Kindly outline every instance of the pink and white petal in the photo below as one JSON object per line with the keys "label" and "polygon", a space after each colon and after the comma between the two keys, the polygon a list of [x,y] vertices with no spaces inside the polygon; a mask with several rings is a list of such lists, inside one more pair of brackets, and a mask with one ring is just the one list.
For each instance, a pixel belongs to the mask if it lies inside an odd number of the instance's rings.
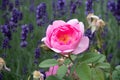
{"label": "pink and white petal", "polygon": [[77,29],[79,32],[80,30],[83,35],[84,33],[84,25],[81,21],[80,23],[77,19],[71,19],[73,20],[69,20],[67,23],[71,25]]}
{"label": "pink and white petal", "polygon": [[69,49],[71,50],[66,50],[62,52],[64,53],[68,53],[73,51],[75,49]]}
{"label": "pink and white petal", "polygon": [[62,26],[66,24],[67,23],[61,20],[57,20],[53,22],[52,26],[54,26],[54,29],[58,27]]}
{"label": "pink and white petal", "polygon": [[47,27],[46,34],[46,36],[49,37],[53,31],[54,30],[54,26],[50,25]]}
{"label": "pink and white petal", "polygon": [[83,22],[79,22],[79,26],[80,30],[82,33],[83,35],[84,33],[84,26]]}
{"label": "pink and white petal", "polygon": [[43,37],[41,40],[43,43],[46,39],[46,37]]}
{"label": "pink and white petal", "polygon": [[51,50],[55,51],[56,53],[60,53],[63,52],[59,50],[54,48],[51,48]]}
{"label": "pink and white petal", "polygon": [[54,66],[53,67],[52,73],[53,75],[57,74],[57,71],[59,67],[58,65]]}
{"label": "pink and white petal", "polygon": [[86,50],[89,46],[89,38],[85,36],[83,37],[82,37],[78,46],[72,53],[73,54],[77,54],[81,53]]}
{"label": "pink and white petal", "polygon": [[73,26],[74,26],[74,25],[79,23],[78,19],[72,19],[68,21],[67,24],[69,24]]}
{"label": "pink and white petal", "polygon": [[48,39],[46,37],[44,41],[44,42],[47,47],[51,48],[51,45]]}

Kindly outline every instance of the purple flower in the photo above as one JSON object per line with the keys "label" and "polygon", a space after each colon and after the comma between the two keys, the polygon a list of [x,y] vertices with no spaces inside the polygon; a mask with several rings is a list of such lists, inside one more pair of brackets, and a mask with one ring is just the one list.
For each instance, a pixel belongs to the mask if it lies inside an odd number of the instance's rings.
{"label": "purple flower", "polygon": [[20,1],[19,0],[15,0],[15,7],[19,7],[20,5]]}
{"label": "purple flower", "polygon": [[10,1],[8,10],[11,11],[13,10],[14,6],[15,5],[11,2]]}
{"label": "purple flower", "polygon": [[2,48],[5,49],[12,47],[9,45],[9,41],[10,41],[7,37],[5,38],[4,39],[2,44]]}
{"label": "purple flower", "polygon": [[88,36],[91,41],[95,36],[95,33],[92,34],[91,29],[89,27],[85,32],[85,36]]}
{"label": "purple flower", "polygon": [[36,17],[38,27],[39,26],[43,26],[47,21],[48,23],[48,18],[46,10],[46,4],[44,3],[40,3],[37,7],[36,12]]}
{"label": "purple flower", "polygon": [[39,58],[40,56],[40,48],[36,48],[35,51],[35,58]]}
{"label": "purple flower", "polygon": [[27,24],[23,25],[20,27],[22,28],[21,35],[21,41],[20,46],[22,47],[26,47],[28,43],[27,42],[26,40],[28,35],[29,29]]}
{"label": "purple flower", "polygon": [[28,24],[28,28],[30,33],[33,32],[33,25],[32,24]]}
{"label": "purple flower", "polygon": [[1,27],[1,31],[5,37],[6,37],[10,40],[11,40],[11,36],[12,36],[9,25],[2,25]]}
{"label": "purple flower", "polygon": [[4,74],[0,73],[0,80],[3,80],[3,75]]}
{"label": "purple flower", "polygon": [[30,0],[30,8],[29,6],[30,12],[34,12],[35,11],[34,0]]}
{"label": "purple flower", "polygon": [[22,47],[26,47],[28,43],[27,44],[27,40],[26,42],[25,40],[21,42],[20,45]]}
{"label": "purple flower", "polygon": [[59,58],[58,54],[54,54],[53,57],[53,58],[57,60]]}
{"label": "purple flower", "polygon": [[77,7],[76,2],[75,4],[72,0],[70,6],[70,13],[74,14],[76,10]]}
{"label": "purple flower", "polygon": [[114,13],[114,12],[116,9],[116,3],[113,1],[109,0],[107,4],[107,7],[110,11]]}
{"label": "purple flower", "polygon": [[22,20],[23,16],[22,11],[21,13],[18,9],[14,8],[12,11],[12,16],[10,20],[15,23],[18,23],[19,20]]}
{"label": "purple flower", "polygon": [[45,70],[41,69],[40,68],[40,72],[44,75],[44,80],[46,79],[46,77]]}
{"label": "purple flower", "polygon": [[22,27],[21,35],[21,39],[22,41],[26,40],[28,33],[29,29],[27,24],[23,25],[22,25],[21,29]]}
{"label": "purple flower", "polygon": [[68,11],[67,10],[66,7],[67,9],[66,4],[66,0],[53,0],[52,3],[53,16],[54,18],[58,18],[66,14],[64,13]]}
{"label": "purple flower", "polygon": [[76,6],[77,4],[79,8],[82,4],[82,0],[77,0],[76,2]]}
{"label": "purple flower", "polygon": [[112,13],[115,17],[118,22],[119,25],[120,23],[120,0],[117,1],[117,4],[115,1],[111,1],[109,0],[107,6],[107,7]]}
{"label": "purple flower", "polygon": [[86,3],[86,14],[93,13],[93,7],[92,9],[93,5],[93,1],[91,0],[87,0]]}
{"label": "purple flower", "polygon": [[9,3],[9,0],[2,0],[1,8],[2,10],[6,10]]}
{"label": "purple flower", "polygon": [[111,60],[113,56],[114,55],[110,53],[107,57],[107,61],[110,62],[111,62]]}
{"label": "purple flower", "polygon": [[65,2],[67,1],[63,0],[58,0],[57,6],[59,10],[63,10],[65,7],[66,3]]}

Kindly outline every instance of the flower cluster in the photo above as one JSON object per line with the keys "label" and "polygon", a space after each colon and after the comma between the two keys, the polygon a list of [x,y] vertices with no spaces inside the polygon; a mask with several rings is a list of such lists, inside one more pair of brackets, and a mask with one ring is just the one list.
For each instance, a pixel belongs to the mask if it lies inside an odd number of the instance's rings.
{"label": "flower cluster", "polygon": [[20,27],[22,28],[21,37],[22,42],[20,44],[21,47],[26,47],[27,45],[27,41],[26,40],[28,33],[29,29],[27,24],[23,25]]}
{"label": "flower cluster", "polygon": [[64,15],[65,15],[66,11],[66,0],[54,0],[56,1],[53,0],[52,4],[53,14],[54,19],[55,18],[60,17]]}
{"label": "flower cluster", "polygon": [[109,0],[107,5],[108,9],[112,12],[118,22],[119,25],[120,22],[120,0],[117,0],[117,3],[114,1]]}
{"label": "flower cluster", "polygon": [[22,12],[21,12],[16,8],[15,7],[12,11],[12,16],[10,20],[11,21],[14,23],[18,23],[19,20],[22,20],[23,16]]}
{"label": "flower cluster", "polygon": [[2,3],[0,9],[5,10],[6,10],[9,3],[9,0],[2,0]]}
{"label": "flower cluster", "polygon": [[87,0],[86,3],[86,14],[93,13],[93,7],[92,9],[93,5],[93,0]]}
{"label": "flower cluster", "polygon": [[41,3],[37,6],[36,15],[37,25],[39,26],[43,26],[45,23],[46,21],[47,23],[48,19],[46,9],[46,4],[45,3]]}

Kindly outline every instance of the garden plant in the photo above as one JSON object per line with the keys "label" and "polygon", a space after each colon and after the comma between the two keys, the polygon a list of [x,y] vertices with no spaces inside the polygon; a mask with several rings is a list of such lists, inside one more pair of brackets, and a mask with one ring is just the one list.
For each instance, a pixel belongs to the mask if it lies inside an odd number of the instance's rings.
{"label": "garden plant", "polygon": [[120,0],[0,0],[0,80],[120,80]]}

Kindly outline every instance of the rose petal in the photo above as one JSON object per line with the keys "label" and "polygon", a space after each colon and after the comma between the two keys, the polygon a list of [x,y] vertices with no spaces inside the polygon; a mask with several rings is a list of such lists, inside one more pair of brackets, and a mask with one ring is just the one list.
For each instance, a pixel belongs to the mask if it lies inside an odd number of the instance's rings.
{"label": "rose petal", "polygon": [[81,32],[83,35],[84,33],[84,25],[81,21],[80,23],[77,19],[71,19],[73,20],[69,20],[67,23],[71,25]]}
{"label": "rose petal", "polygon": [[57,53],[61,53],[62,51],[59,50],[54,48],[50,48]]}
{"label": "rose petal", "polygon": [[71,50],[66,50],[62,52],[64,53],[68,53],[73,51],[75,49],[69,49]]}
{"label": "rose petal", "polygon": [[55,21],[54,21],[52,25],[49,25],[47,29],[46,34],[47,37],[51,37],[51,35],[54,29],[61,26],[66,24],[67,23],[61,20],[57,20]]}
{"label": "rose petal", "polygon": [[84,24],[81,22],[79,22],[79,27],[81,31],[82,34],[84,34]]}
{"label": "rose petal", "polygon": [[78,46],[72,53],[74,54],[78,54],[84,51],[88,48],[89,44],[89,38],[85,36],[83,38],[82,37]]}
{"label": "rose petal", "polygon": [[46,46],[50,48],[51,48],[51,45],[48,39],[46,38],[44,39],[43,39]]}
{"label": "rose petal", "polygon": [[46,76],[47,77],[53,75],[55,75],[56,74],[59,67],[58,65],[54,66],[53,66],[49,68],[49,71],[45,72]]}
{"label": "rose petal", "polygon": [[56,28],[58,27],[66,24],[67,23],[61,20],[57,20],[53,22],[52,27],[53,25],[55,29]]}
{"label": "rose petal", "polygon": [[72,25],[77,24],[80,22],[76,19],[72,19],[67,22],[67,23]]}
{"label": "rose petal", "polygon": [[43,37],[41,40],[42,42],[46,40],[46,37]]}

